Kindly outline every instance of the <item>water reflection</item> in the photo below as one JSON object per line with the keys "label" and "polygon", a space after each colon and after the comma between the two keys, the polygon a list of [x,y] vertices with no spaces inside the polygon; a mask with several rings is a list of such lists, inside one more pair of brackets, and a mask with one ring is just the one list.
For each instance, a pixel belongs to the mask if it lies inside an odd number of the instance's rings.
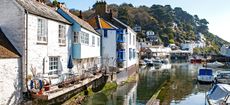
{"label": "water reflection", "polygon": [[209,89],[212,85],[201,85],[196,83],[196,77],[198,69],[201,68],[201,65],[194,65],[186,63],[175,63],[173,64],[161,66],[163,67],[159,69],[144,67],[140,68],[139,73],[139,80],[135,83],[126,84],[126,85],[117,88],[117,89],[105,92],[98,93],[91,97],[86,101],[84,105],[145,105],[147,102],[152,96],[154,94],[160,89],[161,89],[160,95],[157,97],[162,100],[161,103],[165,105],[178,105],[176,104],[183,105],[205,105],[205,94]]}

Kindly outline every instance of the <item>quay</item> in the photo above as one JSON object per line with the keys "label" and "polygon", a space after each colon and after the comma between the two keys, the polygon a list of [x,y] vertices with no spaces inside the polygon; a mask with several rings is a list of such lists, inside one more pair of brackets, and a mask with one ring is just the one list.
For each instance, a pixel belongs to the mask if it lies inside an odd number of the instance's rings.
{"label": "quay", "polygon": [[45,92],[41,95],[34,95],[31,97],[38,99],[47,101],[56,98],[55,100],[59,100],[57,101],[63,100],[63,97],[60,97],[64,94],[67,94],[64,97],[68,99],[68,98],[72,98],[70,97],[65,97],[68,96],[72,96],[72,95],[77,93],[81,90],[85,90],[83,89],[85,86],[88,87],[96,80],[99,79],[103,76],[102,74],[98,74],[98,75],[93,76],[95,77],[85,79],[76,84],[72,84],[66,87],[60,88],[57,87],[59,86],[52,86],[50,90]]}

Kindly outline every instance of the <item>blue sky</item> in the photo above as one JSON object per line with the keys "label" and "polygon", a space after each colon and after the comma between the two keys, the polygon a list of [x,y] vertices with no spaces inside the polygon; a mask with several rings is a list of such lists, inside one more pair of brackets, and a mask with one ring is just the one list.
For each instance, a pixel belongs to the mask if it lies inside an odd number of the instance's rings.
{"label": "blue sky", "polygon": [[[193,15],[196,14],[201,18],[204,18],[208,20],[209,22],[209,29],[212,33],[217,35],[230,42],[230,26],[229,28],[230,22],[230,0],[107,0],[105,1],[109,4],[115,3],[116,4],[120,4],[124,3],[124,2],[133,4],[135,6],[143,5],[150,6],[154,4],[169,5],[170,5],[173,7],[180,7],[184,10]],[[92,5],[98,0],[57,0],[60,2],[65,2],[68,8],[74,8],[80,10],[86,10],[92,7]]]}

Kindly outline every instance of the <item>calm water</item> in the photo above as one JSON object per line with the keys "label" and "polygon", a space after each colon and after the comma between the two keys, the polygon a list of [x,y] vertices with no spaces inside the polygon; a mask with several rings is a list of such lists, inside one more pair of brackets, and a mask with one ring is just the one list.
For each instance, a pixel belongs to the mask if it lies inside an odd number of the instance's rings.
{"label": "calm water", "polygon": [[211,85],[201,85],[196,83],[196,79],[197,71],[202,66],[200,65],[195,65],[187,63],[175,63],[177,64],[173,64],[163,65],[160,70],[156,70],[153,68],[140,68],[138,79],[137,83],[133,83],[127,84],[116,89],[111,91],[98,93],[93,96],[88,98],[84,105],[145,105],[147,102],[152,96],[154,94],[163,86],[165,88],[163,92],[162,90],[163,96],[163,100],[162,104],[167,105],[208,105],[205,99],[206,92],[210,89]]}

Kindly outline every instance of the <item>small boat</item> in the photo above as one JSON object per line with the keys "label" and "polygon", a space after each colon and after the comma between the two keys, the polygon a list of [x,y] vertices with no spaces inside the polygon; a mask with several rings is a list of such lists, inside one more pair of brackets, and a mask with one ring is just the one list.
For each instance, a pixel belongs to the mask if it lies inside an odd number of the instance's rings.
{"label": "small boat", "polygon": [[202,63],[202,59],[200,57],[196,56],[192,56],[190,59],[190,63]]}
{"label": "small boat", "polygon": [[203,83],[212,83],[214,81],[214,77],[212,69],[204,68],[200,69],[199,69],[197,78],[198,82]]}
{"label": "small boat", "polygon": [[230,94],[230,85],[226,84],[217,84],[213,86],[208,93],[207,96],[208,103],[211,105],[229,105],[230,103],[230,96],[229,98]]}
{"label": "small boat", "polygon": [[144,63],[145,62],[147,66],[153,66],[153,63],[151,59],[144,59]]}
{"label": "small boat", "polygon": [[153,65],[158,65],[156,66],[161,65],[164,63],[159,59],[154,59],[153,61],[152,59]]}
{"label": "small boat", "polygon": [[224,66],[224,64],[220,62],[216,61],[212,63],[207,63],[207,67],[216,68],[223,66]]}
{"label": "small boat", "polygon": [[217,74],[215,78],[215,82],[217,83],[230,84],[230,71],[217,71]]}

